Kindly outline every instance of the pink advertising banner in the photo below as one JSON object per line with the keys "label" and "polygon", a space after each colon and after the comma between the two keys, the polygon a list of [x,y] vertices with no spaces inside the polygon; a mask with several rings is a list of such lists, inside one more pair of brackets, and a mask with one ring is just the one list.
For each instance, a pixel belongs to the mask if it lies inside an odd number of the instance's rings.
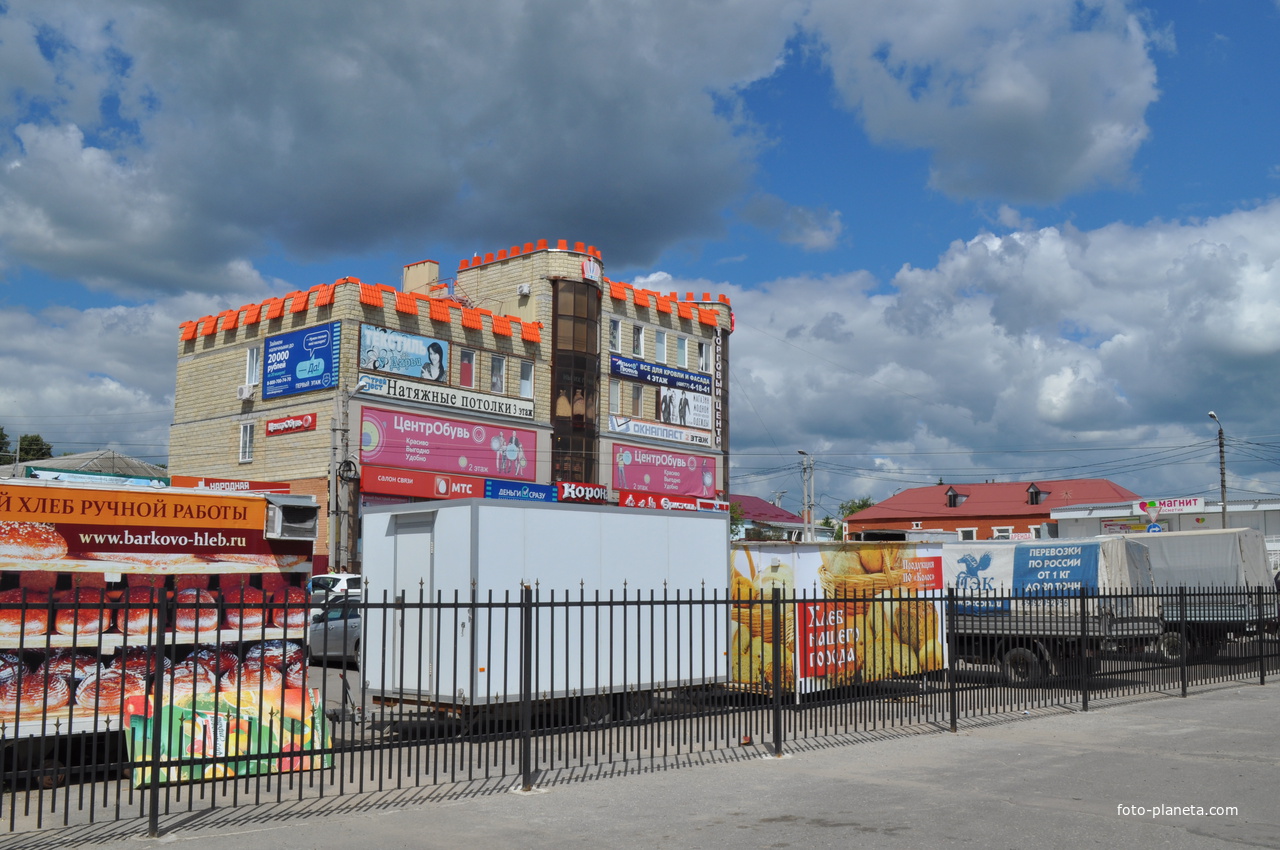
{"label": "pink advertising banner", "polygon": [[530,481],[535,481],[536,432],[366,407],[362,413],[361,442],[361,463],[381,466]]}
{"label": "pink advertising banner", "polygon": [[613,488],[619,490],[629,490],[647,493],[683,495],[711,498],[716,495],[717,459],[685,453],[657,450],[646,447],[614,443],[613,449]]}

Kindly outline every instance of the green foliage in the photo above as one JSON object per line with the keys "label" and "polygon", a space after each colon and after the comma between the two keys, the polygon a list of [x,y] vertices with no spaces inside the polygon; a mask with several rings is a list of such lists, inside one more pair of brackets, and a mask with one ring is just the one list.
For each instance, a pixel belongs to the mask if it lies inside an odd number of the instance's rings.
{"label": "green foliage", "polygon": [[842,520],[846,517],[870,507],[876,504],[875,500],[868,496],[851,499],[840,503],[839,510],[839,518]]}
{"label": "green foliage", "polygon": [[38,434],[24,434],[19,438],[17,462],[24,463],[52,457],[52,445],[46,441]]}
{"label": "green foliage", "polygon": [[741,532],[745,523],[743,509],[741,503],[735,501],[731,501],[729,506],[730,524],[730,536],[736,538]]}

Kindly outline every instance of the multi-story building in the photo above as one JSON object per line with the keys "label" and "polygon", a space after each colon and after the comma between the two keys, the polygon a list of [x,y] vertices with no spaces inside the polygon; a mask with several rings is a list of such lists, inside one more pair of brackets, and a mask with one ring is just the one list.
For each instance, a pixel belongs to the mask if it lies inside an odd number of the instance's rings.
{"label": "multi-story building", "polygon": [[288,483],[293,491],[315,495],[330,505],[316,556],[317,566],[350,569],[359,505],[379,502],[462,497],[606,500],[635,505],[697,508],[699,500],[717,500],[726,488],[728,461],[728,342],[733,320],[727,297],[652,291],[605,277],[601,253],[592,246],[541,241],[461,260],[455,280],[441,281],[434,260],[406,265],[401,288],[345,278],[182,323],[169,466],[174,475]]}

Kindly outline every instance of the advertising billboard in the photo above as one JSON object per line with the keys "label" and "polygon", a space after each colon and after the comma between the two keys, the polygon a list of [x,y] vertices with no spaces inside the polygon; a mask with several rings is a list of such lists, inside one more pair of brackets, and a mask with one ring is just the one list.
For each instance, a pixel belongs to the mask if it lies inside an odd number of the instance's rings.
{"label": "advertising billboard", "polygon": [[613,488],[619,490],[626,490],[663,495],[682,495],[711,498],[717,494],[717,461],[713,458],[626,444],[615,443],[613,447]]}
{"label": "advertising billboard", "polygon": [[449,378],[449,343],[443,340],[406,333],[372,325],[362,324],[360,328],[360,368],[375,371],[394,374],[435,383],[447,383]]}
{"label": "advertising billboard", "polygon": [[616,355],[611,355],[611,374],[620,377],[641,380],[654,385],[688,390],[709,395],[712,390],[712,379],[708,375],[657,364],[652,364]]}
{"label": "advertising billboard", "polygon": [[340,353],[341,323],[333,322],[272,337],[265,339],[262,390],[263,399],[328,388],[336,386]]}
{"label": "advertising billboard", "polygon": [[659,388],[659,420],[669,425],[694,428],[710,431],[712,426],[712,396],[681,389]]}
{"label": "advertising billboard", "polygon": [[531,481],[535,480],[537,434],[533,431],[365,407],[362,413],[361,440],[361,462],[379,466]]}
{"label": "advertising billboard", "polygon": [[461,411],[530,419],[534,419],[534,400],[480,393],[456,388],[443,384],[395,378],[362,373],[361,377],[365,384],[364,393],[405,401],[451,407]]}
{"label": "advertising billboard", "polygon": [[[823,689],[913,675],[945,668],[946,660],[942,599],[942,553],[941,544],[903,543],[754,544],[736,540],[731,548],[731,587],[733,632],[730,645],[731,679],[746,684],[769,685],[779,673],[784,687],[798,695]],[[783,670],[774,670],[775,638],[779,638]],[[771,603],[776,589],[784,601],[778,609]],[[780,609],[783,621],[774,621]]]}

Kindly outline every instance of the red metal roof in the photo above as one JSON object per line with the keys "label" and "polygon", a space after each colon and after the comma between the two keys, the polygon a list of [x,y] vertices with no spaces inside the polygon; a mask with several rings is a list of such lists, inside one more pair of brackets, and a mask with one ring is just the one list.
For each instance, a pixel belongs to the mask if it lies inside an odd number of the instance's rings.
{"label": "red metal roof", "polygon": [[[1105,479],[1069,479],[1064,480],[932,485],[902,491],[873,506],[848,516],[846,520],[864,525],[870,522],[949,518],[1036,515],[1048,515],[1052,509],[1071,505],[1113,503],[1140,499],[1138,495]],[[1034,484],[1041,492],[1040,504],[1028,504],[1028,489]],[[966,498],[955,507],[948,507],[948,493],[952,490]]]}
{"label": "red metal roof", "polygon": [[773,523],[784,523],[803,524],[802,517],[785,510],[763,499],[747,495],[730,494],[728,498],[729,503],[738,502],[743,510],[743,519],[756,522]]}

